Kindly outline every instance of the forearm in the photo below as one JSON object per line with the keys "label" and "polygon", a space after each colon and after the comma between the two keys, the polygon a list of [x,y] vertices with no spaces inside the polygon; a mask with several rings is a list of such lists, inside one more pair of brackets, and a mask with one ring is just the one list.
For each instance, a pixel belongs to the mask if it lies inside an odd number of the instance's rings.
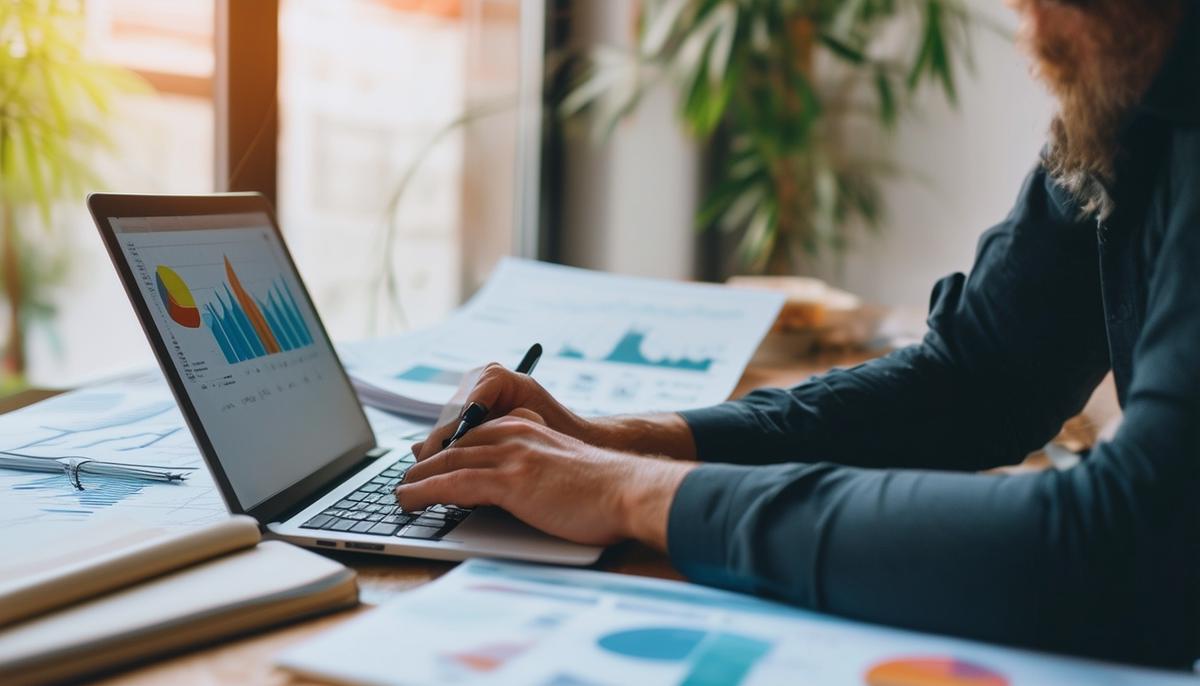
{"label": "forearm", "polygon": [[639,455],[665,457],[677,460],[691,461],[696,459],[696,447],[691,430],[687,423],[679,414],[671,413],[607,417],[589,421],[588,427],[582,431],[581,439],[595,446]]}
{"label": "forearm", "polygon": [[1195,637],[1191,585],[1195,567],[1195,508],[1181,500],[1172,521],[1144,519],[1136,504],[1124,500],[1124,487],[1102,469],[1008,477],[930,472],[863,470],[822,464],[757,467],[703,465],[684,477],[671,507],[667,544],[675,567],[695,581],[777,598],[802,606],[859,619],[991,641],[1178,666]]}
{"label": "forearm", "polygon": [[619,485],[618,512],[617,517],[621,522],[623,536],[664,552],[667,550],[669,519],[671,506],[682,482],[689,473],[699,465],[693,462],[671,461],[642,458],[631,458],[635,461],[627,478]]}

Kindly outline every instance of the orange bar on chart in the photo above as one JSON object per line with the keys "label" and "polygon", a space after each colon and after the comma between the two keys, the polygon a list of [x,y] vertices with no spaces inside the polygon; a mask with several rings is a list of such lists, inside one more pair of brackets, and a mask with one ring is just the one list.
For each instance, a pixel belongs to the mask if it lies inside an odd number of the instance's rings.
{"label": "orange bar on chart", "polygon": [[245,312],[268,354],[281,352],[281,348],[257,305],[242,286],[228,258],[226,256],[224,260],[228,279],[234,294],[242,308]]}

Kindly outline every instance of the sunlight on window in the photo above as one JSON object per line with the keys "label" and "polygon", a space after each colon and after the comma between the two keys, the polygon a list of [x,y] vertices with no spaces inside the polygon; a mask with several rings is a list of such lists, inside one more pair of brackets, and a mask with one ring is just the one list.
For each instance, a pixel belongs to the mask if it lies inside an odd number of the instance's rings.
{"label": "sunlight on window", "polygon": [[[437,322],[469,292],[468,264],[484,261],[487,266],[511,249],[516,135],[515,101],[520,14],[516,0],[285,0],[281,5],[280,128],[280,214],[300,267],[334,338],[351,338],[403,330]],[[414,159],[421,161],[393,212],[392,201]],[[483,100],[502,102],[497,114],[475,116],[476,105]],[[394,279],[391,294],[383,277],[388,268]]]}
{"label": "sunlight on window", "polygon": [[[122,95],[116,102],[107,127],[113,146],[95,159],[100,185],[95,191],[200,193],[213,191],[213,0],[90,0],[85,3],[88,51],[99,59],[133,70],[148,85],[144,92]],[[153,365],[150,352],[81,198],[60,202],[51,231],[30,232],[49,249],[66,256],[68,268],[60,283],[52,287],[56,312],[47,324],[31,329],[29,381],[35,385],[64,385],[138,365]]]}
{"label": "sunlight on window", "polygon": [[[516,101],[521,12],[519,0],[280,0],[278,205],[281,222],[303,275],[334,338],[346,339],[405,330],[437,321],[466,297],[499,256],[512,251],[517,135]],[[106,126],[113,144],[94,160],[103,191],[203,194],[214,190],[214,0],[85,0],[87,50],[95,59],[131,70],[146,85],[141,92],[121,95]],[[80,196],[59,203],[52,232],[29,232],[49,251],[69,257],[68,270],[49,290],[55,311],[29,335],[29,382],[35,385],[68,385],[154,362]],[[420,161],[397,203],[397,190],[414,161]]]}

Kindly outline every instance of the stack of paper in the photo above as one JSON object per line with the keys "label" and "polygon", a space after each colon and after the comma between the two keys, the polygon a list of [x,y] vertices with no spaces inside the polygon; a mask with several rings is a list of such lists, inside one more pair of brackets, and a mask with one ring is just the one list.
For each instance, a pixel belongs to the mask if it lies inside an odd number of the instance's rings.
{"label": "stack of paper", "polygon": [[[463,564],[442,578],[282,655],[277,662],[293,672],[344,683],[377,684],[528,684],[570,686],[684,684],[690,686],[753,686],[759,684],[819,684],[825,686],[1060,686],[1066,684],[1104,684],[1110,686],[1195,686],[1195,676],[1100,663],[874,626],[832,618],[749,597],[686,584],[604,573],[474,560]],[[418,640],[396,640],[397,636],[419,636]]]}
{"label": "stack of paper", "polygon": [[783,305],[782,294],[614,275],[515,259],[505,259],[476,296],[442,325],[415,334],[342,346],[338,350],[364,403],[389,411],[434,419],[453,395],[467,371],[493,361],[513,367],[533,342],[540,343],[546,351],[533,376],[569,408],[588,416],[688,409],[720,403],[727,398]]}
{"label": "stack of paper", "polygon": [[462,377],[462,371],[440,376],[434,373],[423,374],[412,369],[420,366],[407,365],[405,361],[427,357],[429,332],[417,332],[385,339],[373,339],[337,346],[338,354],[362,403],[386,412],[431,421],[437,418],[443,406],[450,400]]}

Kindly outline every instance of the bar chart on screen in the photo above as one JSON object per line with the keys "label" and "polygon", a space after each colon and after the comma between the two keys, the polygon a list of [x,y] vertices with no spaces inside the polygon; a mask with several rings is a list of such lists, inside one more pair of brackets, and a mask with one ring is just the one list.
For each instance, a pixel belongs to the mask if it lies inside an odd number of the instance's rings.
{"label": "bar chart on screen", "polygon": [[312,336],[291,292],[281,276],[274,278],[264,299],[251,296],[242,285],[227,256],[223,261],[228,279],[223,289],[216,289],[214,302],[206,303],[202,319],[220,348],[227,362],[233,364],[284,351],[295,350],[313,344]]}
{"label": "bar chart on screen", "polygon": [[230,406],[240,406],[313,385],[329,374],[330,364],[313,364],[322,354],[314,344],[317,323],[303,301],[302,290],[268,228],[259,229],[189,233],[185,235],[138,234],[125,237],[123,247],[159,327],[162,338],[183,377],[199,391],[227,395]]}

